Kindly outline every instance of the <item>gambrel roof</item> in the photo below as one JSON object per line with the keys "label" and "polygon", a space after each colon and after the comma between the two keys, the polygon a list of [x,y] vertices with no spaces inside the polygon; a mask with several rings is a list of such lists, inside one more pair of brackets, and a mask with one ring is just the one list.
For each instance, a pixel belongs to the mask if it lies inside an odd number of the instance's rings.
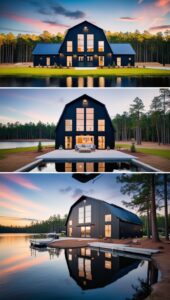
{"label": "gambrel roof", "polygon": [[86,199],[95,200],[95,201],[99,201],[105,205],[109,208],[110,212],[116,217],[120,219],[122,221],[135,224],[138,225],[142,225],[142,222],[140,218],[135,214],[129,211],[114,204],[112,204],[105,202],[105,201],[94,198],[88,196],[82,195],[71,207],[67,218],[66,223],[67,224],[69,217],[73,208],[80,202]]}

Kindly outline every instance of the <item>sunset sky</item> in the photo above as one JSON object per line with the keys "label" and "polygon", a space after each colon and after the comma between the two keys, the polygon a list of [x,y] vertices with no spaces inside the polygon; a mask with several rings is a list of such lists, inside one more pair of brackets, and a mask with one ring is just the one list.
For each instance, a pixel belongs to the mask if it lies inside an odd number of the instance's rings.
{"label": "sunset sky", "polygon": [[0,224],[7,225],[23,225],[28,224],[33,220],[43,220],[54,214],[59,214],[63,216],[68,213],[71,205],[82,195],[88,195],[123,207],[122,200],[128,200],[130,198],[121,194],[120,189],[121,185],[116,182],[116,174],[102,174],[94,180],[92,180],[86,183],[82,183],[74,179],[71,174],[43,174],[43,176],[40,174],[0,174]]}
{"label": "sunset sky", "polygon": [[145,106],[145,112],[149,110],[151,102],[154,97],[159,95],[159,88],[152,88],[144,89],[140,88],[134,89],[124,89],[77,89],[57,89],[42,89],[0,89],[0,122],[5,123],[10,122],[14,122],[18,121],[21,123],[29,122],[33,122],[37,123],[39,121],[43,122],[56,123],[58,120],[66,104],[71,101],[84,94],[85,93],[104,103],[105,104],[110,116],[113,117],[117,114],[121,114],[125,111],[129,112],[129,107],[132,103],[135,98],[138,97],[142,99]]}
{"label": "sunset sky", "polygon": [[0,32],[8,33],[12,31],[14,34],[23,33],[30,33],[39,34],[46,30],[52,33],[63,32],[69,28],[85,20],[87,20],[101,27],[105,30],[116,31],[121,31],[125,32],[129,31],[133,32],[136,30],[142,31],[147,30],[153,33],[170,29],[170,0],[121,0],[117,1],[105,0],[57,0],[29,0],[25,1],[21,0],[0,0]]}

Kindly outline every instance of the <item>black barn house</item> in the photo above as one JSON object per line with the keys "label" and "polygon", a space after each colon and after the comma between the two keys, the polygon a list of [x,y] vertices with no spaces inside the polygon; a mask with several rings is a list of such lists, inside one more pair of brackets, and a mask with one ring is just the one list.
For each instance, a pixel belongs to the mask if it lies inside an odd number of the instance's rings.
{"label": "black barn house", "polygon": [[67,236],[71,237],[104,238],[112,238],[117,239],[131,237],[141,237],[142,233],[142,223],[138,216],[116,205],[108,203],[104,201],[82,195],[71,207],[66,221],[67,232]]}
{"label": "black barn house", "polygon": [[61,44],[53,43],[45,43],[37,44],[33,52],[33,58],[34,66],[50,66],[85,67],[124,66],[134,66],[135,60],[135,52],[130,44],[109,43],[103,30],[95,25],[86,21],[84,21],[68,30],[64,39]]}
{"label": "black barn house", "polygon": [[100,102],[85,94],[74,100],[66,105],[56,127],[55,142],[56,149],[61,147],[65,149],[74,149],[76,145],[86,145],[90,144],[94,145],[96,149],[105,149],[109,147],[114,150],[115,144],[115,131],[113,127],[112,123],[106,108],[104,104]]}

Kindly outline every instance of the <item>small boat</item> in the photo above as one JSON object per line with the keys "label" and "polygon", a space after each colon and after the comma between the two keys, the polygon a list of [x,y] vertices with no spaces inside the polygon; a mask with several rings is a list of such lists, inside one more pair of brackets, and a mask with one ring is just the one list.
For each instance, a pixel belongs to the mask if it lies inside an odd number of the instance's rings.
{"label": "small boat", "polygon": [[51,242],[55,241],[55,239],[53,238],[46,238],[44,239],[31,239],[30,242],[30,246],[32,247],[43,248],[48,246]]}
{"label": "small boat", "polygon": [[59,239],[60,234],[58,232],[58,234],[55,232],[51,232],[46,234],[47,238],[50,238]]}

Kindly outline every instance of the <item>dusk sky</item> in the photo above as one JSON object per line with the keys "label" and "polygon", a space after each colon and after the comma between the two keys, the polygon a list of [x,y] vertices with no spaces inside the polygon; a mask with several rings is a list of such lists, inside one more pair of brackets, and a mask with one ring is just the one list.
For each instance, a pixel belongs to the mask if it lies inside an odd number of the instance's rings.
{"label": "dusk sky", "polygon": [[170,0],[121,0],[117,1],[105,0],[57,0],[29,0],[25,1],[21,0],[0,0],[0,15],[1,19],[0,24],[0,31],[5,33],[12,32],[15,34],[22,33],[28,33],[39,34],[46,30],[54,34],[58,32],[64,33],[67,29],[85,20],[87,20],[101,27],[105,30],[126,32],[128,31],[133,32],[136,30],[142,31],[147,30],[154,33],[170,29]]}
{"label": "dusk sky", "polygon": [[142,99],[145,106],[145,111],[149,110],[151,102],[154,97],[159,95],[159,88],[151,88],[144,89],[140,88],[134,89],[87,89],[41,89],[0,89],[0,123],[14,122],[18,121],[21,123],[29,122],[33,122],[37,123],[39,121],[43,122],[56,123],[58,120],[66,104],[71,101],[84,94],[87,94],[104,103],[108,111],[110,116],[113,117],[117,114],[121,114],[125,111],[129,112],[129,107],[132,103],[135,98],[138,97]]}
{"label": "dusk sky", "polygon": [[121,194],[120,189],[121,185],[116,182],[117,174],[103,174],[92,180],[86,183],[82,183],[73,178],[71,174],[43,174],[43,176],[40,174],[0,174],[0,224],[9,225],[24,225],[30,223],[30,219],[37,220],[41,220],[46,219],[52,215],[57,214],[63,216],[68,213],[71,205],[83,194],[118,205],[123,207],[122,200],[130,200],[130,198]]}

